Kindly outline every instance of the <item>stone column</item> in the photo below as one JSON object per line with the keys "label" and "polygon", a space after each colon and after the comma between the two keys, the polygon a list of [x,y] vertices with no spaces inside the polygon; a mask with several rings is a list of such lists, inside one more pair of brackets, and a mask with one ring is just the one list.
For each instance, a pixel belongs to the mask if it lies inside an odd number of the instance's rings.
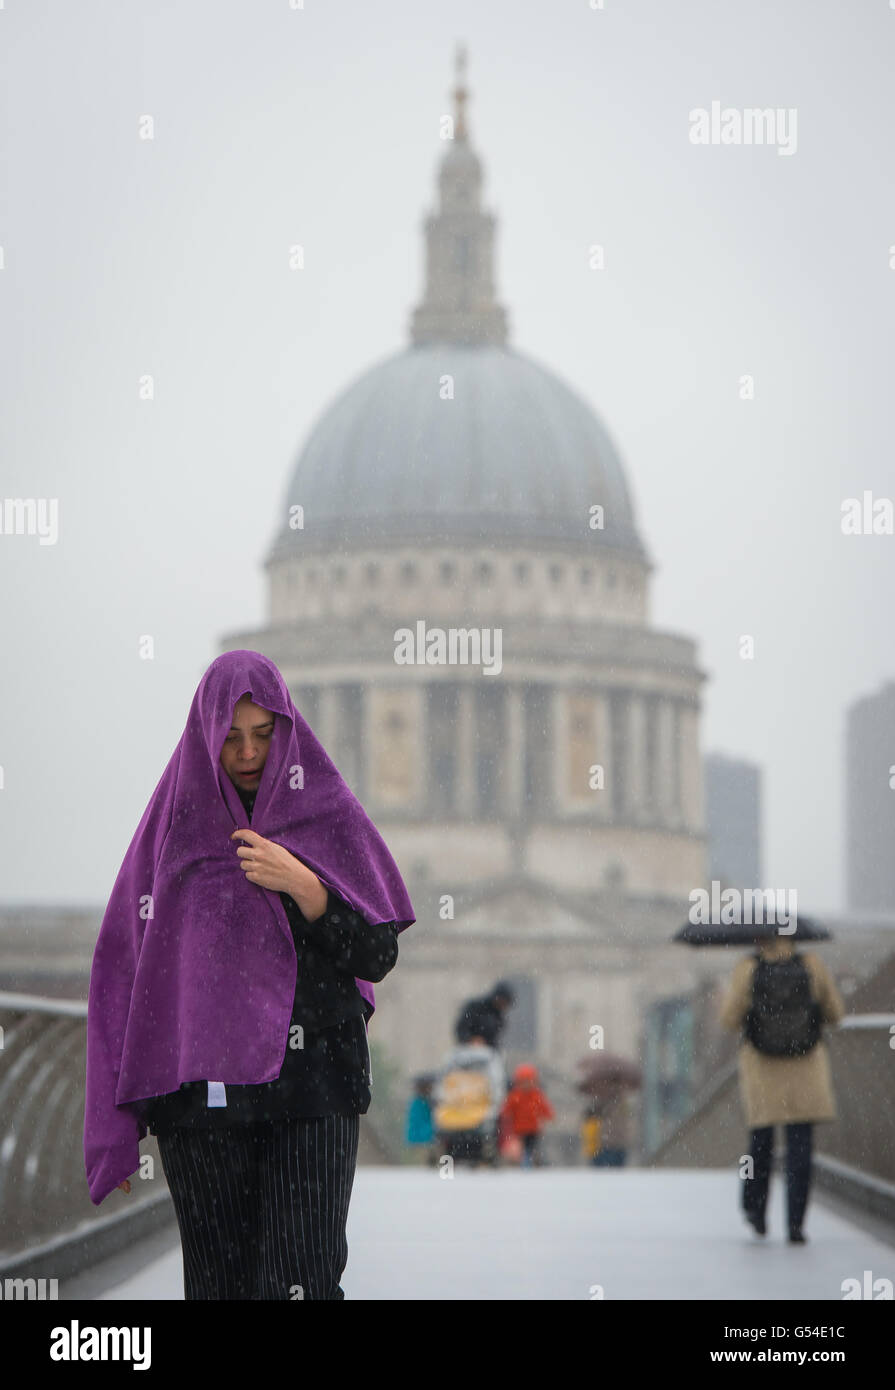
{"label": "stone column", "polygon": [[505,713],[502,758],[504,763],[505,813],[514,820],[520,814],[523,802],[523,771],[524,715],[521,689],[515,684],[507,688],[505,699]]}
{"label": "stone column", "polygon": [[626,726],[625,730],[627,766],[627,812],[634,823],[644,820],[646,800],[645,762],[646,756],[646,712],[643,696],[632,690],[628,696],[626,710]]}
{"label": "stone column", "polygon": [[458,811],[461,815],[474,816],[477,801],[475,780],[476,714],[475,692],[470,681],[460,681],[458,689],[458,722],[457,736],[458,740],[457,791]]}
{"label": "stone column", "polygon": [[656,791],[656,808],[660,824],[667,826],[673,824],[678,810],[678,801],[676,785],[676,724],[674,703],[668,698],[660,697],[656,708],[656,763],[654,771]]}
{"label": "stone column", "polygon": [[604,786],[602,790],[593,792],[596,816],[602,821],[607,822],[612,819],[615,808],[614,788],[612,782],[612,754],[610,712],[608,694],[605,690],[596,690],[594,694],[596,741],[593,762],[602,766],[604,774]]}
{"label": "stone column", "polygon": [[693,833],[702,833],[704,829],[704,806],[703,773],[698,736],[699,709],[682,702],[679,708],[679,745],[681,810],[685,827]]}
{"label": "stone column", "polygon": [[339,730],[338,707],[338,696],[335,687],[327,684],[320,687],[320,693],[318,719],[318,727],[315,731],[320,742],[337,765],[339,760],[338,739]]}
{"label": "stone column", "polygon": [[363,802],[375,805],[376,791],[373,782],[373,736],[372,727],[373,701],[371,697],[371,686],[365,682],[361,688],[362,712],[361,745],[361,782],[364,789]]}
{"label": "stone column", "polygon": [[551,815],[566,806],[565,781],[566,735],[567,730],[565,692],[555,684],[549,691],[549,723],[552,739],[552,745],[548,751],[550,767],[550,810],[546,813]]}

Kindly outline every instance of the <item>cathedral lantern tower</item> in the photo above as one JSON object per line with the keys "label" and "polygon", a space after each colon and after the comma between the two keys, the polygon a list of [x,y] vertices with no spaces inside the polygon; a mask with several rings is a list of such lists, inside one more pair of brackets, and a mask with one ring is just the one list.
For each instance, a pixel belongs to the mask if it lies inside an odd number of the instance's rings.
{"label": "cathedral lantern tower", "polygon": [[495,218],[481,208],[482,168],[480,160],[470,146],[466,122],[465,51],[461,48],[458,53],[452,140],[439,168],[438,181],[439,208],[425,220],[426,280],[424,299],[413,315],[411,331],[412,344],[453,343],[463,346],[504,345],[507,339],[506,311],[495,301],[494,274],[494,246]]}

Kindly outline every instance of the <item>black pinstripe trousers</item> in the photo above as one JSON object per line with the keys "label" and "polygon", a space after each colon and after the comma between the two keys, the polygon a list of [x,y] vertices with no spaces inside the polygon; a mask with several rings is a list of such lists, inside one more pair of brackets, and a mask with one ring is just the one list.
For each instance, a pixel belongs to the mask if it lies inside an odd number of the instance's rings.
{"label": "black pinstripe trousers", "polygon": [[156,1139],[180,1229],[186,1300],[249,1300],[344,1299],[340,1281],[348,1256],[346,1223],[356,1164],[359,1133],[359,1114],[304,1118],[290,1117],[211,1128],[179,1128]]}

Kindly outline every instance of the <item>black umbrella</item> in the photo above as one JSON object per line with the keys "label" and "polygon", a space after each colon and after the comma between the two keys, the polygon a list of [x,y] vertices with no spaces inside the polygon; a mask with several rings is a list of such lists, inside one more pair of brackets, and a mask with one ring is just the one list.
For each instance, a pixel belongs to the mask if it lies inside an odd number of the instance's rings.
{"label": "black umbrella", "polygon": [[794,941],[815,941],[831,939],[831,933],[827,928],[812,920],[799,915],[796,920],[796,928],[794,932],[788,929],[790,924],[783,931],[777,923],[735,923],[730,925],[715,923],[694,923],[688,922],[675,933],[673,941],[696,947],[753,945],[779,937]]}
{"label": "black umbrella", "polygon": [[638,1064],[620,1055],[595,1051],[575,1064],[581,1075],[581,1079],[576,1086],[577,1090],[591,1095],[596,1098],[622,1088],[638,1088],[642,1083],[642,1071]]}

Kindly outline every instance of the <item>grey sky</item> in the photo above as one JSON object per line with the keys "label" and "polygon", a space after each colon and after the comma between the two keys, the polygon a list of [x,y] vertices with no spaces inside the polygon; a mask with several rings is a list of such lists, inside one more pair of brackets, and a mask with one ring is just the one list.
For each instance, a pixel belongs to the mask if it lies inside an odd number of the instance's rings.
{"label": "grey sky", "polygon": [[[765,769],[766,882],[797,889],[804,910],[839,907],[842,881],[842,745],[845,705],[892,676],[893,537],[841,535],[842,498],[891,492],[894,191],[891,169],[895,12],[881,3],[701,3],[475,2],[287,3],[30,3],[1,11],[5,209],[2,219],[2,496],[59,497],[59,543],[1,535],[0,898],[103,903],[146,802],[182,730],[190,698],[223,633],[263,621],[267,594],[261,563],[277,525],[294,456],[318,414],[357,373],[404,345],[422,274],[421,218],[431,205],[456,40],[469,45],[470,135],[486,166],[485,202],[498,215],[498,291],[510,312],[511,342],[563,376],[592,403],[621,448],[643,535],[654,561],[652,621],[696,638],[705,672],[702,746],[757,759]],[[798,151],[788,158],[769,147],[691,145],[688,113],[717,99],[725,106],[797,108]],[[739,659],[740,634],[756,636],[756,660]],[[737,398],[742,374],[756,376],[755,401]],[[153,374],[155,401],[138,401],[138,379]],[[155,660],[139,660],[138,637],[153,634]],[[606,270],[588,268],[593,243],[605,246]],[[289,270],[288,248],[304,246],[305,270]],[[156,138],[139,140],[138,119],[151,114]]]}

